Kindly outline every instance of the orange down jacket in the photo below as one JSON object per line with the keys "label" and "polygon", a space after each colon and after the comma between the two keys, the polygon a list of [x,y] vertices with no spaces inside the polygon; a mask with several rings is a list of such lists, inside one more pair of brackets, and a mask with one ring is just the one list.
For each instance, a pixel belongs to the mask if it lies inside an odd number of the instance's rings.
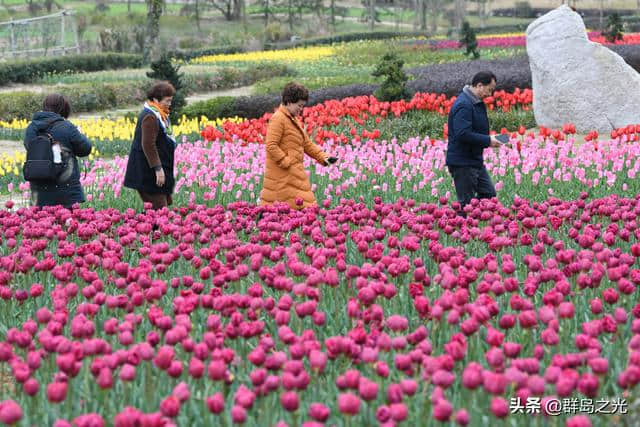
{"label": "orange down jacket", "polygon": [[[288,203],[292,209],[300,209],[317,204],[311,189],[310,181],[303,164],[304,154],[308,155],[316,160],[319,164],[325,165],[328,156],[315,144],[309,138],[298,119],[292,116],[282,104],[271,118],[268,125],[265,144],[266,154],[266,160],[263,187],[260,197],[260,205],[268,205],[277,201]],[[302,200],[302,206],[296,205],[296,198]]]}

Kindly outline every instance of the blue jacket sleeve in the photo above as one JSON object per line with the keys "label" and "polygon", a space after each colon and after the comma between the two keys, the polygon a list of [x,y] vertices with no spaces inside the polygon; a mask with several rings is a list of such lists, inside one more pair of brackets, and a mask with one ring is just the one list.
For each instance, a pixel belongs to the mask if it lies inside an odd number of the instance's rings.
{"label": "blue jacket sleeve", "polygon": [[453,117],[454,131],[454,138],[463,143],[480,146],[487,149],[490,145],[490,136],[472,131],[472,111],[467,105],[461,105],[455,113]]}
{"label": "blue jacket sleeve", "polygon": [[84,157],[90,154],[92,149],[92,145],[88,138],[79,131],[75,125],[70,123],[70,130],[69,128],[70,135],[70,141],[73,148],[74,154],[79,157]]}

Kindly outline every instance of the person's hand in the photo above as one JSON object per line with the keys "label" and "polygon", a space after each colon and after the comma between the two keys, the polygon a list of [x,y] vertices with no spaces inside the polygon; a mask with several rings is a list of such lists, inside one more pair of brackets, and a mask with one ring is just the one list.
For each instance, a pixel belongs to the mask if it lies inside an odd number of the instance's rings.
{"label": "person's hand", "polygon": [[289,166],[290,168],[292,162],[291,158],[287,155],[285,157],[280,160],[279,165],[282,169],[289,169]]}
{"label": "person's hand", "polygon": [[164,186],[165,182],[165,174],[163,169],[161,168],[155,172],[156,178],[156,184],[159,188],[160,187]]}
{"label": "person's hand", "polygon": [[326,161],[328,165],[329,164],[333,164],[337,162],[338,158],[336,157],[328,157]]}
{"label": "person's hand", "polygon": [[490,147],[493,148],[498,148],[502,145],[503,145],[500,141],[496,139],[496,137],[492,135],[491,138],[490,143]]}

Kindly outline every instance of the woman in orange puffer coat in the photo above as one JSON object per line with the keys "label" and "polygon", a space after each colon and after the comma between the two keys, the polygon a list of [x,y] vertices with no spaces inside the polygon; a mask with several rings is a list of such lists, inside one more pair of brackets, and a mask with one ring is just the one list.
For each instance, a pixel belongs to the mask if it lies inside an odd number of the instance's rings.
{"label": "woman in orange puffer coat", "polygon": [[289,83],[284,88],[282,94],[282,103],[269,121],[267,130],[265,146],[266,150],[266,161],[263,187],[260,198],[260,205],[269,205],[275,202],[287,202],[292,209],[300,209],[311,206],[316,205],[316,200],[311,190],[309,179],[303,164],[304,154],[308,155],[324,166],[335,163],[337,158],[329,156],[310,140],[301,123],[296,116],[300,114],[309,97],[308,91],[304,86],[294,83]]}

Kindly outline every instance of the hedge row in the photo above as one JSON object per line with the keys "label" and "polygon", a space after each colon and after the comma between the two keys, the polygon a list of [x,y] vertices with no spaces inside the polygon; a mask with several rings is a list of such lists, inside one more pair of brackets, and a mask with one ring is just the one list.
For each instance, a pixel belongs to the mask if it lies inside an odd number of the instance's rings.
{"label": "hedge row", "polygon": [[[136,88],[127,83],[106,83],[97,86],[91,83],[84,83],[60,88],[58,90],[68,98],[72,108],[72,112],[85,112],[117,108],[126,105],[132,105],[140,102],[145,99],[146,88]],[[25,119],[30,119],[34,112],[41,110],[43,98],[45,94],[27,91],[17,91],[0,97],[0,120],[10,120],[14,118]]]}
{"label": "hedge row", "polygon": [[[48,74],[88,72],[127,68],[140,68],[146,65],[141,55],[122,53],[102,53],[96,54],[71,55],[55,57],[49,57],[0,63],[0,86],[6,85],[10,83],[31,83]],[[380,31],[373,32],[349,33],[335,36],[309,39],[284,43],[265,43],[264,50],[271,50],[285,49],[293,47],[304,47],[360,40],[376,40],[389,39],[397,37],[413,37],[424,36],[425,32],[404,32]],[[237,46],[229,46],[187,51],[173,51],[168,54],[173,58],[185,61],[204,55],[229,54],[245,51],[243,47]],[[525,26],[501,26],[499,27],[487,27],[477,32],[513,31],[522,31]]]}
{"label": "hedge row", "polygon": [[[451,96],[457,95],[463,86],[468,83],[472,76],[479,71],[492,70],[497,78],[497,89],[511,92],[517,88],[531,88],[531,74],[528,57],[524,54],[513,58],[497,60],[480,60],[432,65],[405,70],[414,78],[406,84],[410,93],[424,92],[441,93]],[[257,118],[276,108],[280,101],[280,95],[261,95],[246,97],[227,97],[198,102],[188,106],[183,113],[190,117],[198,117],[204,115],[211,119],[236,116],[248,118]],[[349,97],[373,94],[379,85],[355,84],[310,91],[309,105],[314,105],[330,99],[343,99]],[[640,46],[636,45],[611,46],[611,49],[621,55],[626,62],[640,73]]]}
{"label": "hedge row", "polygon": [[[516,2],[514,7],[508,8],[492,9],[492,15],[502,17],[517,17],[519,9],[521,11],[525,9],[529,12],[531,17],[541,16],[553,10],[553,8],[543,8],[535,7],[517,6],[518,2]],[[587,17],[599,18],[601,12],[599,8],[581,8],[577,9],[577,13],[584,18]],[[604,9],[601,13],[606,17],[614,13],[621,15],[633,15],[638,11],[635,9]]]}
{"label": "hedge row", "polygon": [[169,55],[171,57],[178,60],[189,61],[194,58],[211,55],[230,54],[236,53],[244,51],[244,48],[240,46],[228,46],[224,47],[218,47],[202,49],[188,50],[182,51],[178,50],[170,52]]}
{"label": "hedge row", "polygon": [[12,83],[31,83],[43,77],[48,74],[89,72],[114,69],[131,68],[139,68],[145,65],[141,55],[118,53],[103,53],[101,54],[88,54],[38,58],[39,59],[22,60],[0,63],[0,86]]}
{"label": "hedge row", "polygon": [[[74,112],[88,112],[127,107],[138,104],[144,101],[147,90],[153,82],[150,78],[135,85],[130,82],[102,83],[84,83],[57,86],[55,90],[67,96]],[[184,77],[184,86],[187,93],[203,92],[253,84],[257,81],[278,76],[290,75],[294,72],[284,65],[267,63],[259,65],[248,70],[240,70],[230,67],[221,68],[217,73],[195,74],[189,74]],[[0,98],[0,120],[10,120],[14,118],[30,118],[34,112],[40,110],[45,93],[26,91],[17,91],[3,94]]]}
{"label": "hedge row", "polygon": [[[183,110],[183,114],[190,118],[197,117],[204,115],[211,119],[237,116],[245,118],[259,118],[266,112],[274,110],[280,104],[280,95],[274,94],[264,95],[233,97],[219,97],[204,101],[194,103],[188,106]],[[345,86],[333,87],[310,91],[310,98],[307,106],[315,105],[333,99],[343,99],[349,97],[372,94],[377,89],[377,85],[371,85],[355,84]]]}

